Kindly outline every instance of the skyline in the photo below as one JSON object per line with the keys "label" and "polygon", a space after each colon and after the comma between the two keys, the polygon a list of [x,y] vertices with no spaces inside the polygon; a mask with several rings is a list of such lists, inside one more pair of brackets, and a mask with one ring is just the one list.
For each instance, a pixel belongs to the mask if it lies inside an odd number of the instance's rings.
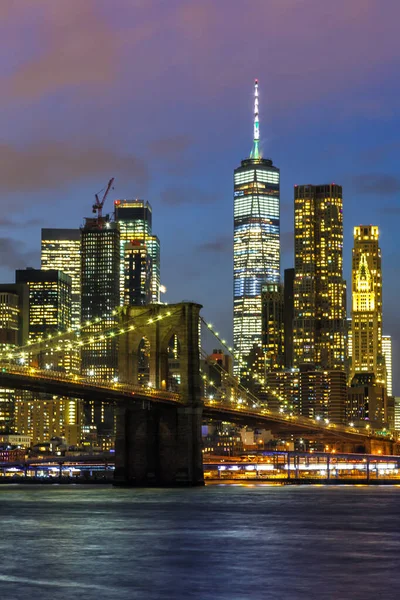
{"label": "skyline", "polygon": [[[383,15],[378,2],[339,2],[334,9],[313,2],[252,3],[243,19],[239,2],[204,3],[199,7],[171,1],[169,10],[156,1],[149,10],[139,1],[134,9],[122,1],[120,11],[112,15],[105,2],[88,2],[82,12],[78,2],[52,8],[40,23],[27,3],[4,9],[3,34],[10,51],[0,65],[6,92],[1,100],[3,141],[0,147],[3,209],[0,243],[3,255],[2,282],[14,281],[14,268],[40,267],[40,228],[45,227],[79,227],[90,213],[94,195],[112,175],[116,177],[114,194],[108,199],[105,212],[111,212],[114,198],[142,198],[153,206],[154,229],[161,240],[161,282],[167,287],[166,302],[191,299],[204,304],[204,315],[232,340],[232,171],[250,152],[252,137],[252,80],[258,76],[260,83],[261,147],[265,158],[271,156],[281,171],[281,270],[293,266],[293,188],[295,184],[335,182],[343,186],[345,239],[344,248],[344,276],[349,290],[353,226],[371,224],[380,227],[383,271],[383,332],[393,337],[393,361],[396,365],[400,336],[396,303],[400,291],[396,271],[400,253],[396,246],[396,214],[400,213],[398,198],[400,182],[396,158],[400,117],[396,101],[398,86],[395,77],[399,54],[395,26],[400,7],[388,0],[391,10]],[[244,38],[253,26],[256,49],[231,41]],[[217,40],[222,20],[228,3],[232,16]],[[310,41],[302,29],[303,19],[316,34]],[[137,62],[131,59],[132,43],[126,38],[135,38]],[[267,39],[261,36],[262,22],[269,22]],[[78,54],[67,38],[73,28]],[[11,41],[26,35],[24,47]],[[323,20],[330,18],[330,30],[324,33]],[[328,37],[324,56],[317,48]],[[82,52],[86,56],[78,70],[78,59]],[[42,17],[46,2],[37,3]],[[394,380],[394,391],[399,390],[399,380]],[[374,56],[369,52],[374,40]]]}

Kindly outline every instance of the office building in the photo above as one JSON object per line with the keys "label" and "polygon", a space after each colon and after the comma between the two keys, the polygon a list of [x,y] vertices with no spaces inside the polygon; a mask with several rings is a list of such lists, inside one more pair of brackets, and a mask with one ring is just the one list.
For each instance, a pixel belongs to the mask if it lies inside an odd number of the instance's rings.
{"label": "office building", "polygon": [[295,206],[295,269],[294,292],[294,326],[293,335],[294,367],[306,363],[311,363],[325,370],[344,369],[345,360],[346,312],[345,284],[342,273],[343,245],[343,212],[342,187],[335,184],[326,185],[303,185],[295,186],[294,194]]}
{"label": "office building", "polygon": [[[121,304],[123,304],[127,295],[130,295],[128,290],[132,288],[132,284],[125,278],[125,243],[135,241],[146,249],[150,260],[146,259],[146,264],[149,272],[145,279],[150,276],[151,286],[151,303],[160,303],[160,243],[158,237],[152,233],[152,209],[150,204],[141,200],[135,200],[116,200],[114,203],[114,219],[118,226],[120,234],[120,288]],[[147,290],[141,291],[142,298],[147,295]]]}
{"label": "office building", "polygon": [[284,366],[284,302],[283,285],[275,283],[267,283],[262,285],[262,347],[264,358],[264,367],[266,372],[282,369]]}
{"label": "office building", "polygon": [[[16,270],[16,283],[28,285],[29,293],[29,338],[30,342],[36,342],[56,333],[65,333],[71,326],[71,310],[72,306],[71,297],[71,279],[69,275],[57,270],[43,270],[28,268],[27,270]],[[38,367],[58,369],[68,372],[77,372],[80,368],[74,351],[63,353],[58,352],[54,349],[50,349],[33,358]]]}
{"label": "office building", "polygon": [[81,234],[79,229],[48,229],[46,228],[41,230],[41,270],[57,270],[63,272],[71,277],[71,326],[75,329],[80,325],[81,311],[80,303],[81,293]]}
{"label": "office building", "polygon": [[392,363],[392,340],[391,336],[387,335],[382,335],[382,351],[384,358],[386,373],[386,387],[388,396],[393,396],[393,386]]}
{"label": "office building", "polygon": [[373,375],[377,384],[386,384],[386,376],[382,344],[382,285],[381,252],[379,245],[379,235],[378,226],[362,226],[354,227],[354,245],[352,255],[352,352],[351,377],[360,374],[369,374]]}
{"label": "office building", "polygon": [[372,429],[381,429],[387,422],[387,398],[385,386],[381,383],[377,381],[374,374],[369,372],[361,372],[354,375],[351,382],[351,386],[348,389],[347,415],[349,422],[353,422],[357,426],[362,426]]}
{"label": "office building", "polygon": [[271,159],[263,158],[260,150],[258,81],[256,79],[254,97],[254,133],[253,146],[249,157],[241,161],[241,165],[234,170],[234,263],[233,268],[234,290],[234,338],[235,374],[239,374],[247,356],[255,346],[262,347],[262,284],[267,283],[279,283],[280,257],[280,172]]}
{"label": "office building", "polygon": [[294,268],[290,268],[284,270],[284,312],[283,316],[284,322],[284,363],[286,368],[293,368],[293,331],[294,309],[294,284],[295,272]]}
{"label": "office building", "polygon": [[151,257],[146,246],[142,244],[137,239],[124,243],[124,285],[123,289],[124,299],[124,304],[129,305],[146,305],[152,302],[151,276],[152,270],[151,266],[152,262]]}
{"label": "office building", "polygon": [[27,343],[29,332],[29,289],[27,285],[21,284],[0,284],[0,348],[11,348],[23,345]]}
{"label": "office building", "polygon": [[93,335],[96,339],[93,343],[84,346],[81,353],[82,369],[82,374],[96,379],[109,381],[117,376],[118,359],[117,354],[117,340],[108,338],[100,339],[102,330],[111,328],[117,323],[116,311],[120,304],[120,234],[116,223],[110,222],[108,216],[96,218],[87,218],[81,231],[82,237],[81,308],[81,322],[90,324],[84,328],[84,333]]}

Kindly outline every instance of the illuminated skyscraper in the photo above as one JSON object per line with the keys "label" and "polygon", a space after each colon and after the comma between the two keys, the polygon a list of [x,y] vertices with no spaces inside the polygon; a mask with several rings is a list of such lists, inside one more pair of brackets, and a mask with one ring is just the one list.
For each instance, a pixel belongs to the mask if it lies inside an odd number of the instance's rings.
{"label": "illuminated skyscraper", "polygon": [[383,335],[382,338],[382,350],[385,361],[386,373],[386,380],[387,396],[393,396],[392,379],[392,341],[391,336]]}
{"label": "illuminated skyscraper", "polygon": [[71,326],[71,279],[69,275],[57,270],[43,270],[28,268],[25,270],[16,270],[16,284],[27,284],[29,291],[29,339],[34,342],[50,334],[61,333],[66,332]]}
{"label": "illuminated skyscraper", "polygon": [[354,228],[354,243],[352,259],[352,355],[351,376],[362,373],[368,373],[374,375],[377,384],[385,384],[386,377],[382,346],[382,286],[381,253],[379,246],[379,232],[377,226],[359,226]]}
{"label": "illuminated skyscraper", "polygon": [[81,314],[81,308],[80,304],[81,300],[81,234],[79,229],[42,229],[41,236],[41,270],[58,270],[63,272],[70,276],[72,281],[71,296],[72,302],[71,325],[74,329],[80,324]]}
{"label": "illuminated skyscraper", "polygon": [[345,355],[346,323],[345,283],[342,272],[343,238],[342,187],[335,184],[327,185],[307,185],[295,186],[295,269],[294,292],[294,330],[293,335],[294,367],[306,363],[311,363],[324,369],[344,369]]}
{"label": "illuminated skyscraper", "polygon": [[112,328],[116,323],[115,311],[120,306],[120,239],[119,230],[116,224],[109,221],[108,217],[87,218],[82,229],[82,276],[81,319],[83,323],[90,322],[89,326],[85,328],[85,333],[92,333],[94,338],[97,334],[96,341],[82,348],[82,374],[102,380],[110,381],[117,376],[118,359],[117,354],[117,344],[115,338],[108,338],[100,339],[100,334],[103,329]]}
{"label": "illuminated skyscraper", "polygon": [[125,244],[132,241],[137,242],[147,249],[150,260],[148,266],[151,284],[151,298],[150,302],[156,303],[160,303],[160,243],[158,237],[152,234],[152,209],[149,203],[139,199],[134,200],[117,200],[114,202],[115,212],[115,221],[118,225],[120,233],[120,289],[121,305],[132,287],[124,272],[125,258]]}
{"label": "illuminated skyscraper", "polygon": [[280,261],[280,170],[274,166],[271,159],[262,158],[259,146],[259,110],[258,83],[256,79],[254,91],[254,135],[253,146],[249,158],[242,160],[241,166],[234,170],[234,263],[233,267],[234,285],[234,338],[235,374],[239,373],[241,364],[255,346],[261,347],[262,339],[262,304],[261,297],[263,283],[279,283]]}

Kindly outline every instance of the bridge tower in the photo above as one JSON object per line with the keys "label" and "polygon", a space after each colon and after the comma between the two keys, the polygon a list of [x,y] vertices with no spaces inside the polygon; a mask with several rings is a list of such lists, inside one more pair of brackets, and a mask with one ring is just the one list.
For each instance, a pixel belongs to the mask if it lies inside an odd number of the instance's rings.
{"label": "bridge tower", "polygon": [[[115,474],[115,485],[181,485],[192,486],[204,484],[202,460],[202,444],[201,431],[203,404],[202,405],[199,348],[199,316],[201,305],[189,302],[171,305],[126,306],[121,310],[120,325],[130,331],[120,337],[119,356],[119,381],[134,384],[138,383],[140,353],[145,339],[149,353],[148,385],[156,390],[168,390],[168,347],[171,339],[175,336],[179,343],[179,359],[180,381],[179,388],[180,402],[173,404],[161,401],[128,401],[117,407]],[[134,323],[134,330],[129,330],[129,323]]]}

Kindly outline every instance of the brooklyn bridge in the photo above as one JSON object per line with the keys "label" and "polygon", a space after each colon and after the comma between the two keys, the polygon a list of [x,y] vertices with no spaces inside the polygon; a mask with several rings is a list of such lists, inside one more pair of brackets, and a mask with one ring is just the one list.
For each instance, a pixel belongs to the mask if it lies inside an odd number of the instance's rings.
{"label": "brooklyn bridge", "polygon": [[[183,485],[194,486],[203,484],[202,424],[206,420],[222,421],[269,430],[278,437],[293,436],[319,440],[334,445],[340,452],[362,452],[394,455],[398,452],[397,444],[392,438],[356,428],[270,409],[267,404],[239,384],[236,378],[218,366],[228,392],[219,397],[204,394],[206,376],[201,370],[201,359],[207,356],[200,343],[199,327],[201,306],[190,301],[172,305],[125,306],[118,313],[118,326],[98,329],[95,338],[83,331],[71,331],[1,354],[0,386],[81,399],[88,402],[114,404],[116,414],[115,484],[128,485]],[[34,356],[66,352],[95,343],[97,339],[118,336],[118,377],[111,381],[104,381],[48,368],[43,369],[35,367]],[[173,335],[179,340],[179,359],[180,379],[179,388],[175,391],[167,390],[168,372],[168,345]],[[147,340],[149,349],[148,378],[146,385],[142,384],[139,377],[139,348],[143,339]]]}

